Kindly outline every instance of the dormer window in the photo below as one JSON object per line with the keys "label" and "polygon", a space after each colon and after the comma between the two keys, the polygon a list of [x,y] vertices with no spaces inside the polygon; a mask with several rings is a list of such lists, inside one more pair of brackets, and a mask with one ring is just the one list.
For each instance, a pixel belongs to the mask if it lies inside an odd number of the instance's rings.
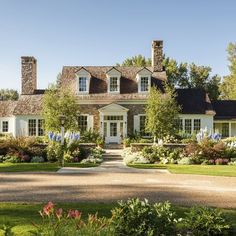
{"label": "dormer window", "polygon": [[147,92],[149,89],[149,78],[147,77],[141,77],[140,86],[140,91],[143,92]]}
{"label": "dormer window", "polygon": [[120,84],[121,72],[117,70],[117,69],[113,67],[113,68],[106,72],[107,79],[108,85],[108,93],[120,93]]}
{"label": "dormer window", "polygon": [[77,93],[80,94],[84,94],[89,93],[90,81],[91,75],[88,71],[83,68],[82,68],[76,73],[77,83]]}
{"label": "dormer window", "polygon": [[87,78],[85,77],[79,77],[79,92],[86,92],[88,90],[87,87]]}
{"label": "dormer window", "polygon": [[119,88],[118,87],[118,78],[116,77],[110,77],[110,92],[118,92]]}
{"label": "dormer window", "polygon": [[136,76],[138,84],[138,92],[145,93],[147,93],[148,92],[150,87],[151,87],[151,78],[152,72],[147,69],[148,68],[144,68],[142,69],[138,72]]}

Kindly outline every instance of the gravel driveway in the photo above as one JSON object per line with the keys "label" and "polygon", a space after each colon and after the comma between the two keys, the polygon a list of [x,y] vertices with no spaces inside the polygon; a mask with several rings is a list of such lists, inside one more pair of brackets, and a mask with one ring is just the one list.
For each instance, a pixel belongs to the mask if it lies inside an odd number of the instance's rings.
{"label": "gravel driveway", "polygon": [[236,208],[236,177],[219,177],[207,176],[172,174],[155,170],[146,171],[135,170],[125,171],[121,168],[116,169],[112,168],[108,171],[101,171],[101,166],[99,171],[94,171],[94,169],[86,170],[82,170],[77,173],[0,173],[0,201],[29,202],[45,202],[50,200],[56,202],[61,202],[66,201],[72,202],[76,201],[85,202],[103,202],[114,201],[134,197],[147,198],[153,201],[159,201],[168,200],[174,203],[185,205],[201,204],[229,208]]}

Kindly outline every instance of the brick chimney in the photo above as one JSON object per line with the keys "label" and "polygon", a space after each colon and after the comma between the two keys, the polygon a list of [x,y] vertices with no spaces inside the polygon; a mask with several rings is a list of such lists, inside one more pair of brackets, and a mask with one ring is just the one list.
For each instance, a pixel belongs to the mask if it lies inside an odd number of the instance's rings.
{"label": "brick chimney", "polygon": [[37,60],[33,57],[23,56],[25,57],[21,57],[21,65],[22,83],[21,94],[25,95],[29,94],[33,94],[35,92],[33,91],[37,89]]}
{"label": "brick chimney", "polygon": [[152,42],[152,63],[153,71],[155,72],[159,72],[163,71],[163,64],[162,66],[163,60],[163,41],[159,40],[156,40]]}

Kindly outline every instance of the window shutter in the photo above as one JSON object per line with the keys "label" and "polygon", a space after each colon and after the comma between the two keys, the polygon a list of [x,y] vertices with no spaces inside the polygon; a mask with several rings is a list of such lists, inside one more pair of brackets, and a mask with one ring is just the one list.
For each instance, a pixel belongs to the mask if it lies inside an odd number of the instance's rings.
{"label": "window shutter", "polygon": [[93,120],[93,115],[88,115],[88,119],[87,117],[88,121],[88,130],[94,131],[93,130],[93,122],[94,118]]}
{"label": "window shutter", "polygon": [[139,132],[140,131],[139,128],[140,130],[139,123],[139,116],[138,115],[134,115],[134,127],[133,132],[136,133],[134,132]]}

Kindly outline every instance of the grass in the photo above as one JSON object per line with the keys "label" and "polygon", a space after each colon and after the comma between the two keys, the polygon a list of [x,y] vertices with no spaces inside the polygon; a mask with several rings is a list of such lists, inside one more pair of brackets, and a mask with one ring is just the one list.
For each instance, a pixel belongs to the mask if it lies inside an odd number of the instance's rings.
{"label": "grass", "polygon": [[[13,226],[13,231],[18,235],[30,235],[26,233],[30,230],[35,229],[32,223],[37,224],[41,223],[41,218],[38,212],[42,209],[43,204],[29,204],[19,203],[21,204],[13,203],[0,203],[0,226],[7,222],[9,222]],[[111,217],[111,209],[118,205],[115,203],[59,203],[55,206],[60,207],[64,209],[77,209],[82,212],[82,218],[85,219],[88,214],[95,214],[97,211],[99,216]],[[236,227],[236,209],[222,209],[227,218],[227,221]],[[173,208],[176,212],[178,217],[184,217],[184,213],[189,211],[189,207],[177,206],[173,206]]]}
{"label": "grass", "polygon": [[[61,168],[58,163],[0,163],[0,172],[55,172]],[[72,163],[65,163],[65,166],[68,167],[75,167],[82,168],[95,167],[99,165],[97,164],[90,164]]]}
{"label": "grass", "polygon": [[221,176],[225,176],[236,177],[236,166],[226,165],[176,165],[170,164],[166,165],[154,164],[129,164],[128,166],[130,167],[144,169],[168,169],[171,173],[176,174],[193,174],[202,175]]}

